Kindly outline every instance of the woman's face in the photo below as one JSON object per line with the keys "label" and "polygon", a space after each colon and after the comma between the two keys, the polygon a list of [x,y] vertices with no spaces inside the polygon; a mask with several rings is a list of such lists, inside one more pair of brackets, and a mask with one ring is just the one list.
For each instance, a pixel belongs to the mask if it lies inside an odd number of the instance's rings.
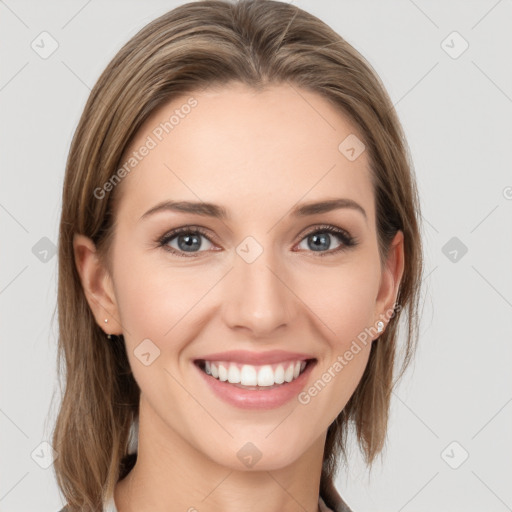
{"label": "woman's face", "polygon": [[142,393],[141,412],[154,426],[152,433],[160,444],[177,436],[210,459],[227,467],[269,469],[284,467],[315,446],[323,445],[327,428],[344,407],[357,386],[367,363],[372,339],[377,337],[375,326],[394,304],[401,265],[381,266],[378,253],[374,201],[368,158],[355,127],[320,96],[288,85],[272,86],[259,93],[238,84],[183,96],[155,112],[138,133],[123,159],[129,170],[119,185],[120,199],[112,251],[112,316],[113,332],[123,333],[132,370]]}

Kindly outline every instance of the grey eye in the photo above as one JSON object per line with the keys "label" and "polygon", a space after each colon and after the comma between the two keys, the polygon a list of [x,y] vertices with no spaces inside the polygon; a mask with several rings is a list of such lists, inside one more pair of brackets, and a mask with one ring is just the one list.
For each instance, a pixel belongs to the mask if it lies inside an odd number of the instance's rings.
{"label": "grey eye", "polygon": [[[333,249],[331,246],[331,238],[338,236],[331,233],[324,231],[319,230],[306,236],[300,244],[306,243],[308,247],[301,247],[307,250],[311,250],[315,252],[323,251]],[[338,245],[342,245],[341,243]]]}
{"label": "grey eye", "polygon": [[[211,244],[211,242],[202,234],[190,231],[190,232],[182,233],[175,235],[166,242],[166,245],[168,245],[175,250],[179,251],[188,252],[198,252],[202,245],[203,245],[201,239],[206,240],[206,244]],[[177,248],[175,245],[171,245],[177,242]],[[206,247],[206,251],[211,247]]]}

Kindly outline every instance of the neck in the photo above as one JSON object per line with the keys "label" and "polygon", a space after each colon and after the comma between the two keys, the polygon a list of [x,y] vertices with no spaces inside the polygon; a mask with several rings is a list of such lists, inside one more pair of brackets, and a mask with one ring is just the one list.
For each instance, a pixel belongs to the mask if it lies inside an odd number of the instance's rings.
{"label": "neck", "polygon": [[139,420],[139,437],[136,464],[127,476],[116,485],[114,498],[118,512],[163,512],[176,511],[199,512],[236,512],[243,510],[267,512],[272,509],[287,512],[299,510],[318,511],[318,501],[325,435],[317,439],[304,453],[284,467],[241,470],[219,464],[194,447],[166,424],[141,400]]}

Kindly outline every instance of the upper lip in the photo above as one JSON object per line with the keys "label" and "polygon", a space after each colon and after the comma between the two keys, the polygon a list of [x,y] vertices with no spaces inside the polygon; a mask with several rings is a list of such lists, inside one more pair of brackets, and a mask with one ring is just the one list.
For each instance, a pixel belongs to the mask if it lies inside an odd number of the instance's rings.
{"label": "upper lip", "polygon": [[235,362],[242,364],[261,365],[278,363],[293,360],[302,360],[315,359],[311,354],[275,350],[264,352],[254,352],[242,350],[233,350],[231,351],[221,352],[209,354],[195,359],[198,360]]}

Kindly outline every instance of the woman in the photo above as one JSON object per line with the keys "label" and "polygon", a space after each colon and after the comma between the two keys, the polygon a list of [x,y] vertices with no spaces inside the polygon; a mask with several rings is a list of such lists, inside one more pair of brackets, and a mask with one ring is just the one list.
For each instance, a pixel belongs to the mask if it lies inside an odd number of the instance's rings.
{"label": "woman", "polygon": [[285,2],[257,1],[198,1],[178,7],[147,25],[119,51],[93,88],[72,142],[65,175],[59,249],[59,353],[65,366],[65,390],[53,438],[57,480],[67,502],[66,511],[116,510],[120,512],[178,510],[351,511],[333,485],[340,455],[343,460],[350,424],[370,466],[384,445],[393,377],[398,321],[405,309],[407,325],[401,377],[414,351],[422,260],[417,192],[407,146],[392,103],[371,66],[349,44],[317,18]]}

